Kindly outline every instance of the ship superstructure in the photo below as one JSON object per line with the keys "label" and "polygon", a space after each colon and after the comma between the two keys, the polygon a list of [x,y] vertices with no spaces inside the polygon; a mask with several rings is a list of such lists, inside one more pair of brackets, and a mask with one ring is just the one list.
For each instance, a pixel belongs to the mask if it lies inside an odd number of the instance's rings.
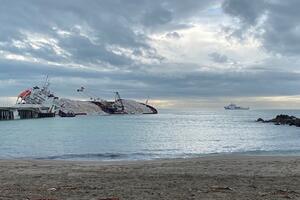
{"label": "ship superstructure", "polygon": [[[47,79],[42,87],[36,86],[32,88],[25,90],[18,95],[17,100],[15,106],[9,107],[0,107],[0,114],[4,113],[2,117],[0,115],[0,119],[14,119],[18,118],[23,119],[33,118],[52,117],[56,115],[63,117],[74,117],[78,115],[92,115],[115,114],[158,114],[157,110],[153,107],[149,105],[132,100],[122,99],[118,92],[115,93],[115,101],[109,101],[96,97],[90,97],[90,100],[85,101],[73,100],[65,98],[60,98],[56,96],[51,92],[49,88],[50,84],[47,77]],[[82,87],[76,91],[84,93],[86,88]]]}
{"label": "ship superstructure", "polygon": [[[50,84],[47,78],[43,86],[41,87],[36,86],[32,88],[26,90],[22,92],[18,95],[17,100],[15,106],[11,107],[17,110],[20,118],[29,118],[50,117],[55,116],[55,112],[58,107],[54,103],[57,98],[58,100],[58,97],[54,96],[49,89]],[[35,117],[30,117],[30,116],[34,116]]]}

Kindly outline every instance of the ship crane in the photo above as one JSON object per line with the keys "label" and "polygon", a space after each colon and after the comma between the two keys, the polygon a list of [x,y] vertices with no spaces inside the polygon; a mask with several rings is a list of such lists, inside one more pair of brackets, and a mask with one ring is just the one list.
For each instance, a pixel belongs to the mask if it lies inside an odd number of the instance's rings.
{"label": "ship crane", "polygon": [[149,96],[148,96],[145,102],[145,105],[148,105],[149,101]]}
{"label": "ship crane", "polygon": [[124,111],[125,107],[124,109],[124,105],[120,95],[119,92],[115,92],[115,100],[116,106],[117,104],[120,108],[121,106],[121,111]]}

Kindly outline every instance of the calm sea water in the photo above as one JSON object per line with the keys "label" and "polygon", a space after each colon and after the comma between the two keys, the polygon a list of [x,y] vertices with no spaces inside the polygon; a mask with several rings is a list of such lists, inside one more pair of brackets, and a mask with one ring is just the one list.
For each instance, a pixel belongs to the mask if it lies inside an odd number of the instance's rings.
{"label": "calm sea water", "polygon": [[300,155],[300,128],[285,126],[277,126],[270,124],[255,123],[255,120],[260,117],[267,119],[273,118],[277,114],[281,113],[300,116],[300,111],[286,111],[280,110],[256,111],[252,110],[248,111],[177,111],[163,110],[159,115],[141,115],[85,116],[74,118],[57,118],[28,120],[0,121],[0,159],[13,159],[17,158],[32,159],[97,160],[133,160],[163,158],[171,158],[201,156],[211,154],[237,153],[248,154],[277,154]]}

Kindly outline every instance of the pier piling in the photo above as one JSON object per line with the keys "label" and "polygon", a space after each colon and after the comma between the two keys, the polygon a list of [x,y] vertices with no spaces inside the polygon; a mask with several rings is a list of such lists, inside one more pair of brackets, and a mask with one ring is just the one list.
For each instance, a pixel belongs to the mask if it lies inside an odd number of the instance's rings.
{"label": "pier piling", "polygon": [[13,120],[14,118],[14,116],[13,111],[8,110],[4,110],[0,109],[0,120]]}
{"label": "pier piling", "polygon": [[21,120],[22,119],[29,119],[38,118],[39,115],[38,112],[37,112],[33,110],[18,110],[18,112]]}

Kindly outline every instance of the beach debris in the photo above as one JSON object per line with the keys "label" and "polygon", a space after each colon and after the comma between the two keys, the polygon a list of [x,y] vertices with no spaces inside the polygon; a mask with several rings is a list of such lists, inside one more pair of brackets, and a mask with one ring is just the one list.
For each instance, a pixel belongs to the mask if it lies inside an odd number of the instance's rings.
{"label": "beach debris", "polygon": [[262,197],[264,197],[268,195],[270,193],[267,193],[263,192],[265,193],[259,192],[259,195]]}
{"label": "beach debris", "polygon": [[266,193],[262,193],[261,196],[264,197],[262,196],[272,195],[279,196],[286,199],[292,199],[294,195],[295,196],[298,196],[298,193],[294,191],[290,190],[286,190],[278,189],[272,192]]}
{"label": "beach debris", "polygon": [[[37,199],[28,199],[29,200],[57,200],[59,199],[49,198],[41,198]],[[27,199],[26,199],[26,200],[27,200]]]}
{"label": "beach debris", "polygon": [[293,126],[300,127],[300,118],[295,117],[295,116],[284,115],[280,114],[282,115],[278,115],[273,119],[269,120],[265,120],[261,118],[260,118],[256,120],[257,122],[268,123],[274,123],[276,125],[288,125]]}
{"label": "beach debris", "polygon": [[299,196],[299,193],[295,191],[291,190],[287,190],[277,189],[274,193],[273,191],[273,195],[278,195],[283,197],[284,198],[288,199],[292,199],[292,196]]}
{"label": "beach debris", "polygon": [[273,195],[279,195],[283,197],[284,198],[290,199],[293,198],[289,196],[290,192],[288,190],[284,190],[278,189],[280,190],[275,190],[277,191],[273,192]]}
{"label": "beach debris", "polygon": [[56,188],[59,190],[63,189],[66,190],[74,190],[79,189],[77,187],[73,186],[63,186]]}
{"label": "beach debris", "polygon": [[254,189],[257,189],[257,186],[253,184],[251,184],[248,186]]}
{"label": "beach debris", "polygon": [[46,189],[49,191],[56,191],[57,189],[53,187],[53,188]]}
{"label": "beach debris", "polygon": [[224,186],[212,186],[210,187],[208,192],[224,192],[233,191],[233,189],[227,186],[223,187]]}

